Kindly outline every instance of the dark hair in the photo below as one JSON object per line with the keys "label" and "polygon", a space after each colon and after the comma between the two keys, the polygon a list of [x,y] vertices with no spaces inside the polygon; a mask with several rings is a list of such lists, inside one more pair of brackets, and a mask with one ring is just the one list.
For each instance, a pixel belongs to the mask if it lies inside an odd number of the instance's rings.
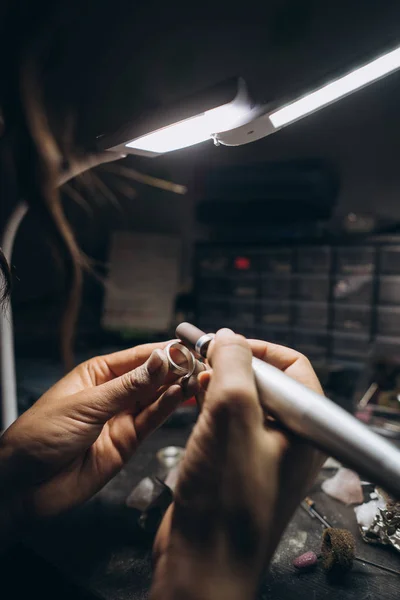
{"label": "dark hair", "polygon": [[[5,187],[14,205],[22,198],[38,216],[44,230],[52,239],[66,266],[66,307],[61,327],[62,355],[69,368],[72,363],[72,345],[80,301],[83,269],[90,270],[89,262],[79,249],[62,207],[58,185],[60,173],[68,165],[84,161],[95,153],[93,142],[99,134],[114,131],[128,119],[142,118],[143,106],[158,105],[162,93],[157,89],[147,97],[146,85],[152,78],[148,65],[149,54],[167,80],[167,73],[159,59],[159,49],[152,47],[157,39],[163,48],[160,34],[166,31],[166,19],[175,8],[156,0],[133,2],[129,0],[44,0],[38,3],[31,0],[4,0],[0,4],[0,119],[4,126],[0,130],[0,174],[7,180]],[[0,263],[3,273],[3,295],[9,292],[10,274],[2,257]],[[190,63],[186,69],[177,69],[175,54],[171,61],[172,75],[178,80],[176,72],[191,72]],[[174,16],[171,20],[173,28],[181,29],[179,23]],[[175,12],[181,16],[178,5]],[[186,88],[182,79],[181,88]]]}
{"label": "dark hair", "polygon": [[[79,309],[82,281],[82,269],[88,267],[88,262],[79,249],[70,226],[64,214],[58,188],[58,180],[63,166],[76,156],[78,151],[73,142],[73,135],[65,106],[58,105],[56,110],[47,110],[46,82],[51,72],[51,60],[58,37],[70,22],[67,3],[46,0],[39,4],[21,0],[9,0],[2,9],[0,30],[1,48],[0,112],[3,123],[3,130],[0,135],[0,159],[3,164],[1,170],[4,187],[13,195],[13,205],[23,199],[37,215],[61,256],[66,267],[67,300],[61,327],[62,354],[67,367],[71,368],[73,360],[72,348],[75,325]],[[2,252],[0,256],[0,264],[2,275],[2,294],[3,300],[9,294],[11,285],[10,269]],[[10,41],[9,35],[13,35],[12,52],[7,52],[3,45]]]}

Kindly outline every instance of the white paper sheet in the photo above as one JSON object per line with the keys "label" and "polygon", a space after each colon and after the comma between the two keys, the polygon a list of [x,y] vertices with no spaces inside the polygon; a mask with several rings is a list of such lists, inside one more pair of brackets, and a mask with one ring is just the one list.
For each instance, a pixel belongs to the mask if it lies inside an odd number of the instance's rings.
{"label": "white paper sheet", "polygon": [[175,298],[178,291],[181,246],[179,238],[172,236],[136,233],[116,232],[112,237],[110,255],[110,264],[103,316],[103,325],[105,329],[122,330],[165,331],[171,326]]}

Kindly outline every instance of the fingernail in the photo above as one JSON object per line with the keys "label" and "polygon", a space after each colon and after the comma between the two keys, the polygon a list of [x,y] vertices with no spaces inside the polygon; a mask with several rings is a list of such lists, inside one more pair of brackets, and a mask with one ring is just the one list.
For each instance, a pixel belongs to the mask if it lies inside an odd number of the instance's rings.
{"label": "fingernail", "polygon": [[198,379],[197,377],[198,383],[203,392],[206,392],[208,388],[210,381],[210,377],[209,373],[205,373],[203,374],[199,374]]}
{"label": "fingernail", "polygon": [[234,333],[231,329],[227,328],[223,328],[217,332],[216,337],[217,340],[221,340],[231,338],[234,334]]}
{"label": "fingernail", "polygon": [[146,364],[147,371],[151,375],[155,373],[162,367],[163,363],[163,352],[160,350],[154,350],[148,360]]}

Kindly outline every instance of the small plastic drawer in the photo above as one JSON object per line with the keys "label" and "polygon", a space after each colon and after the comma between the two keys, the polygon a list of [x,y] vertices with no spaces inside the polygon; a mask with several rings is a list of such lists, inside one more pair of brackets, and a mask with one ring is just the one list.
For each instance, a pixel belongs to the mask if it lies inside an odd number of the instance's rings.
{"label": "small plastic drawer", "polygon": [[400,245],[398,246],[384,246],[380,248],[380,272],[383,274],[393,275],[400,274]]}
{"label": "small plastic drawer", "polygon": [[222,253],[209,251],[207,252],[203,252],[197,256],[197,266],[199,273],[203,276],[207,276],[209,277],[227,274],[229,274],[230,264],[231,261],[229,256]]}
{"label": "small plastic drawer", "polygon": [[295,349],[311,359],[325,360],[327,355],[328,343],[328,335],[323,332],[304,331],[294,330],[294,339],[293,344]]}
{"label": "small plastic drawer", "polygon": [[259,278],[251,277],[244,279],[236,279],[236,277],[231,280],[231,292],[233,297],[242,298],[254,298],[258,297],[260,288],[260,282]]}
{"label": "small plastic drawer", "polygon": [[285,346],[292,346],[292,336],[290,332],[287,328],[277,329],[266,327],[259,327],[255,329],[255,338],[260,339],[277,344]]}
{"label": "small plastic drawer", "polygon": [[215,321],[211,319],[206,315],[200,316],[197,317],[197,324],[199,328],[207,333],[216,333],[220,329],[226,327],[230,328],[231,324],[228,319],[224,320],[217,320]]}
{"label": "small plastic drawer", "polygon": [[337,271],[344,274],[348,273],[359,274],[373,274],[375,269],[375,248],[371,247],[337,247]]}
{"label": "small plastic drawer", "polygon": [[292,273],[292,259],[293,253],[291,248],[279,248],[277,247],[266,250],[260,258],[261,267],[262,273]]}
{"label": "small plastic drawer", "polygon": [[354,275],[352,276],[342,277],[338,277],[335,282],[333,293],[334,301],[340,303],[344,303],[358,305],[370,305],[372,301],[373,279],[371,276]]}
{"label": "small plastic drawer", "polygon": [[294,306],[294,320],[297,327],[309,327],[315,329],[326,329],[328,322],[328,304],[324,303],[309,303],[297,302]]}
{"label": "small plastic drawer", "polygon": [[256,338],[256,331],[254,327],[252,326],[245,325],[232,321],[229,325],[229,327],[237,333],[247,338],[253,339]]}
{"label": "small plastic drawer", "polygon": [[291,311],[290,304],[286,302],[269,302],[263,301],[261,308],[261,321],[264,326],[269,326],[273,328],[275,326],[285,326],[290,324]]}
{"label": "small plastic drawer", "polygon": [[218,327],[222,327],[222,322],[227,323],[230,317],[230,302],[228,298],[224,300],[202,299],[198,300],[198,317],[204,321],[209,321],[217,324],[221,323]]}
{"label": "small plastic drawer", "polygon": [[231,282],[230,278],[224,277],[214,277],[210,278],[203,278],[198,281],[198,292],[202,295],[227,296],[231,296]]}
{"label": "small plastic drawer", "polygon": [[377,334],[385,336],[393,336],[400,335],[400,307],[379,307],[378,309],[377,330]]}
{"label": "small plastic drawer", "polygon": [[235,300],[231,301],[230,312],[230,316],[232,325],[234,330],[238,331],[239,327],[252,327],[255,325],[257,318],[257,312],[258,306],[255,301],[245,301]]}
{"label": "small plastic drawer", "polygon": [[313,247],[302,247],[298,248],[297,259],[297,268],[300,273],[315,273],[326,274],[329,272],[331,263],[331,247],[311,246]]}
{"label": "small plastic drawer", "polygon": [[294,288],[295,288],[294,297],[298,300],[303,300],[313,302],[327,302],[329,295],[329,278],[322,276],[299,275],[295,277]]}
{"label": "small plastic drawer", "polygon": [[255,276],[259,274],[260,268],[260,256],[256,254],[249,253],[239,253],[230,257],[230,271],[237,277],[245,278],[249,276]]}
{"label": "small plastic drawer", "polygon": [[266,299],[284,300],[288,300],[291,294],[292,280],[291,276],[285,275],[281,276],[272,274],[273,275],[264,275],[262,282],[262,297]]}
{"label": "small plastic drawer", "polygon": [[374,348],[376,355],[387,355],[391,360],[395,360],[398,362],[400,359],[400,337],[386,336],[377,336],[375,341]]}
{"label": "small plastic drawer", "polygon": [[333,354],[337,357],[358,359],[363,360],[367,358],[370,350],[369,336],[353,335],[343,333],[335,333],[333,337]]}
{"label": "small plastic drawer", "polygon": [[370,308],[362,306],[357,307],[335,304],[334,307],[334,329],[337,330],[349,333],[362,334],[369,335],[371,324],[371,316],[372,312]]}
{"label": "small plastic drawer", "polygon": [[381,276],[379,279],[379,304],[400,304],[400,276]]}

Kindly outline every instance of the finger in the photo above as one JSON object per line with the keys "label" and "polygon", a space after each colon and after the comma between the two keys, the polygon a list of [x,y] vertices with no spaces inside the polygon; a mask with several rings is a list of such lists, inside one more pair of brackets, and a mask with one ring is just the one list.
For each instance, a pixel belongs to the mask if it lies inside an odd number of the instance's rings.
{"label": "finger", "polygon": [[299,352],[293,349],[284,346],[260,340],[249,339],[248,342],[255,357],[265,360],[270,364],[284,371],[296,362],[303,355]]}
{"label": "finger", "polygon": [[168,549],[170,541],[171,526],[173,513],[173,509],[174,505],[171,504],[165,513],[158,530],[155,539],[153,546],[153,563],[155,567],[160,559]]}
{"label": "finger", "polygon": [[212,374],[212,369],[208,369],[208,370],[202,372],[198,375],[198,379],[199,385],[200,387],[203,392],[207,392],[207,391],[210,381]]}
{"label": "finger", "polygon": [[294,379],[318,393],[323,394],[322,388],[311,364],[307,357],[295,350],[287,347],[259,340],[248,340],[249,344],[254,356],[281,370]]}
{"label": "finger", "polygon": [[159,349],[163,350],[170,342],[170,341],[156,343],[146,344],[102,356],[95,357],[84,364],[90,375],[94,385],[99,385],[115,378],[123,375],[142,365],[147,361],[154,350]]}
{"label": "finger", "polygon": [[182,401],[186,400],[196,395],[199,391],[199,385],[197,379],[197,374],[206,369],[206,365],[197,360],[195,362],[195,369],[188,381],[186,377],[179,378],[179,376],[173,373],[168,373],[164,384],[157,391],[154,397],[145,399],[136,407],[135,411],[137,414],[149,405],[157,401],[164,392],[165,392],[174,384],[178,385],[174,387],[182,387]]}
{"label": "finger", "polygon": [[162,394],[160,398],[150,405],[136,416],[135,421],[135,427],[138,441],[141,441],[165,422],[174,411],[182,402],[183,396],[181,386],[175,384],[169,387],[167,391]]}
{"label": "finger", "polygon": [[227,417],[234,415],[238,416],[244,424],[254,425],[255,421],[261,422],[262,416],[252,366],[252,353],[249,345],[244,337],[235,334],[226,328],[218,332],[211,347],[209,361],[213,369],[213,373],[206,396],[206,404],[214,407],[218,412],[225,413]]}
{"label": "finger", "polygon": [[196,395],[196,400],[199,410],[201,410],[204,404],[205,398],[206,393],[208,388],[212,373],[212,369],[209,368],[198,375],[198,380],[199,390]]}
{"label": "finger", "polygon": [[201,410],[204,402],[205,392],[202,388],[199,381],[198,377],[204,372],[206,372],[209,368],[205,363],[199,362],[197,359],[195,370],[193,375],[189,380],[189,389],[191,389],[191,395],[188,397],[190,398],[194,397],[195,398],[198,409]]}
{"label": "finger", "polygon": [[175,384],[171,386],[154,402],[145,408],[135,419],[135,425],[138,441],[141,441],[163,424],[182,403],[195,395],[199,388],[197,380],[197,377],[192,376],[187,383],[183,385]]}
{"label": "finger", "polygon": [[[202,373],[200,373],[198,378],[199,386],[201,389],[201,394],[204,402],[205,393],[207,392],[212,375],[212,368]],[[264,420],[264,424],[267,425],[270,423],[271,418],[268,414],[266,406],[262,405],[261,406],[263,413]],[[200,408],[202,408],[202,403],[200,403]],[[195,397],[198,398],[199,394]]]}
{"label": "finger", "polygon": [[115,415],[124,410],[135,412],[136,406],[142,406],[154,399],[157,391],[165,382],[168,372],[168,361],[165,353],[157,348],[151,355],[147,362],[134,370],[101,385],[89,389],[72,396],[68,405],[70,411],[76,411],[78,416],[87,422],[104,423]]}
{"label": "finger", "polygon": [[138,415],[135,420],[135,425],[137,433],[139,439],[142,439],[160,426],[172,413],[177,408],[185,401],[199,394],[200,388],[197,376],[201,372],[206,369],[206,365],[197,361],[195,371],[188,381],[184,377],[174,385],[168,386],[157,400],[151,404]]}

